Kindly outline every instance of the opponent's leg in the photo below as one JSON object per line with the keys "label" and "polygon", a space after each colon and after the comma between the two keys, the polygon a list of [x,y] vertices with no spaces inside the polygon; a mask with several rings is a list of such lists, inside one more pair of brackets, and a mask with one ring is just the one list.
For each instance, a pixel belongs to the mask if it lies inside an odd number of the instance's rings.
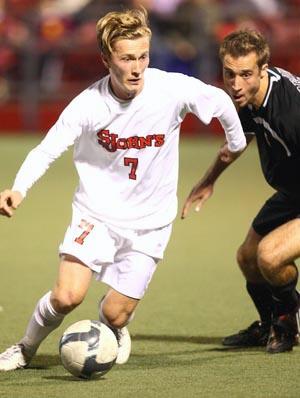
{"label": "opponent's leg", "polygon": [[271,353],[277,353],[291,350],[297,341],[299,332],[298,318],[299,302],[299,295],[296,288],[298,277],[298,271],[295,265],[294,260],[300,256],[300,220],[297,218],[282,225],[271,232],[262,239],[258,247],[258,265],[265,279],[269,282],[274,302],[274,318],[272,322],[272,331],[267,348],[267,351]]}
{"label": "opponent's leg", "polygon": [[270,329],[272,314],[272,296],[268,284],[262,275],[257,264],[257,247],[262,238],[259,234],[258,235],[251,226],[245,240],[239,249],[237,255],[237,262],[246,280],[246,285],[247,291],[251,298],[260,316],[260,321],[255,321],[247,328],[242,330],[235,334],[228,336],[223,339],[223,345],[230,346],[241,346],[245,347],[254,346],[266,346]]}

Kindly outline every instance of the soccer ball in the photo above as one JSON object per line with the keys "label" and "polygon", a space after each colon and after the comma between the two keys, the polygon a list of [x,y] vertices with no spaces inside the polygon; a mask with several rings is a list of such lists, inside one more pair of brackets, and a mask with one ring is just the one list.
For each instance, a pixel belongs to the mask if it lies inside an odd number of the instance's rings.
{"label": "soccer ball", "polygon": [[115,335],[111,329],[101,322],[94,320],[83,320],[73,324],[65,330],[60,340],[59,349],[61,360],[64,367],[73,375],[77,377],[87,379],[100,377],[109,371],[115,363],[118,351],[118,344]]}

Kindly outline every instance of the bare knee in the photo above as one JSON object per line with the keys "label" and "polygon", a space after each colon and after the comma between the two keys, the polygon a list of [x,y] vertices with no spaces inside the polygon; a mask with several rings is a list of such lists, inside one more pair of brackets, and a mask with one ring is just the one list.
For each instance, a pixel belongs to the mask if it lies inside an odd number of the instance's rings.
{"label": "bare knee", "polygon": [[298,243],[299,241],[298,233],[299,229],[299,220],[294,220],[277,228],[263,238],[258,245],[257,255],[259,268],[262,274],[269,283],[273,285],[284,285],[297,278],[297,269],[294,262],[297,257],[298,259],[299,247]]}
{"label": "bare knee", "polygon": [[244,244],[242,245],[241,245],[237,252],[237,256],[236,256],[239,267],[241,271],[245,277],[247,281],[252,282],[260,282],[261,278],[261,276],[257,263],[257,256],[256,251],[255,249]]}
{"label": "bare knee", "polygon": [[128,298],[124,300],[123,297],[119,300],[109,295],[104,298],[104,299],[101,305],[101,311],[105,318],[111,326],[116,328],[120,328],[124,326],[132,319],[134,311],[139,301],[139,300]]}
{"label": "bare knee", "polygon": [[274,250],[274,247],[270,246],[267,241],[262,240],[258,246],[257,255],[257,259],[258,265],[261,271],[264,275],[272,275],[281,265],[279,259],[279,258],[276,253],[276,250]]}
{"label": "bare knee", "polygon": [[255,268],[256,262],[256,257],[255,253],[246,246],[245,245],[241,245],[238,250],[237,252],[237,256],[236,256],[238,264],[240,268],[243,272],[250,268],[251,267]]}
{"label": "bare knee", "polygon": [[51,303],[56,312],[60,312],[58,313],[66,314],[70,312],[79,305],[83,301],[84,297],[81,296],[75,292],[73,292],[69,290],[55,290],[52,292],[51,299]]}
{"label": "bare knee", "polygon": [[107,320],[111,326],[117,328],[121,328],[127,324],[129,319],[131,315],[131,313],[125,310],[121,310],[117,312],[115,311],[110,311],[105,314],[105,316]]}

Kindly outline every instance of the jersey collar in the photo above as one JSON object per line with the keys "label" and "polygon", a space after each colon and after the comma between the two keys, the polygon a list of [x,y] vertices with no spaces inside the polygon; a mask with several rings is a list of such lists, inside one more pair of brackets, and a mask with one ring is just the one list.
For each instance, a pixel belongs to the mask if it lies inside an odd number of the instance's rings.
{"label": "jersey collar", "polygon": [[281,79],[281,76],[273,70],[269,69],[268,68],[268,72],[269,80],[268,87],[262,106],[264,108],[266,107],[273,87],[273,84]]}

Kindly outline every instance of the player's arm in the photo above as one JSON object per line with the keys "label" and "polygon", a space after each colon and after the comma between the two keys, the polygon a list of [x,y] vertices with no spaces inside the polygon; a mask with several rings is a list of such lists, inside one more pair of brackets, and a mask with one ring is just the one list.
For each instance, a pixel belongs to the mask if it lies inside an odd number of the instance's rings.
{"label": "player's arm", "polygon": [[14,213],[26,196],[28,191],[35,182],[44,174],[56,157],[53,152],[45,152],[43,149],[43,142],[32,150],[31,150],[22,164],[17,174],[12,189],[7,189],[0,193],[0,214],[8,217],[12,217]]}
{"label": "player's arm", "polygon": [[8,217],[12,217],[14,213],[26,196],[28,191],[32,186],[46,171],[55,159],[55,157],[51,156],[49,152],[47,153],[42,150],[43,140],[42,143],[30,151],[20,168],[17,174],[12,189],[7,189],[0,193],[0,214]]}
{"label": "player's arm", "polygon": [[196,202],[196,210],[199,210],[202,204],[212,195],[214,183],[220,174],[243,152],[247,145],[246,138],[242,127],[241,122],[235,107],[230,97],[221,89],[204,83],[196,79],[190,78],[186,83],[189,87],[187,106],[188,111],[194,113],[204,124],[209,124],[213,118],[217,118],[222,126],[226,139],[226,144],[221,148],[215,161],[207,171],[204,176],[196,185],[192,190],[185,203],[180,217],[185,218],[192,204]]}
{"label": "player's arm", "polygon": [[[185,201],[182,211],[181,218],[184,219],[192,205],[195,205],[195,211],[199,211],[204,203],[210,198],[213,193],[214,185],[216,181],[225,169],[239,157],[244,150],[235,152],[230,151],[228,147],[228,143],[225,143],[220,149],[215,160],[214,161],[207,170],[204,175],[192,189],[190,193]],[[246,135],[247,144],[253,139],[253,135]]]}
{"label": "player's arm", "polygon": [[[3,191],[0,195],[0,214],[5,216],[10,217],[14,214],[14,210],[18,207],[26,196],[28,191],[39,178],[44,175],[51,164],[65,151],[69,148],[80,135],[82,130],[80,125],[75,118],[70,117],[68,109],[67,107],[58,120],[38,146],[31,150],[22,164],[17,174],[12,188]],[[71,116],[75,113],[73,112]]]}

